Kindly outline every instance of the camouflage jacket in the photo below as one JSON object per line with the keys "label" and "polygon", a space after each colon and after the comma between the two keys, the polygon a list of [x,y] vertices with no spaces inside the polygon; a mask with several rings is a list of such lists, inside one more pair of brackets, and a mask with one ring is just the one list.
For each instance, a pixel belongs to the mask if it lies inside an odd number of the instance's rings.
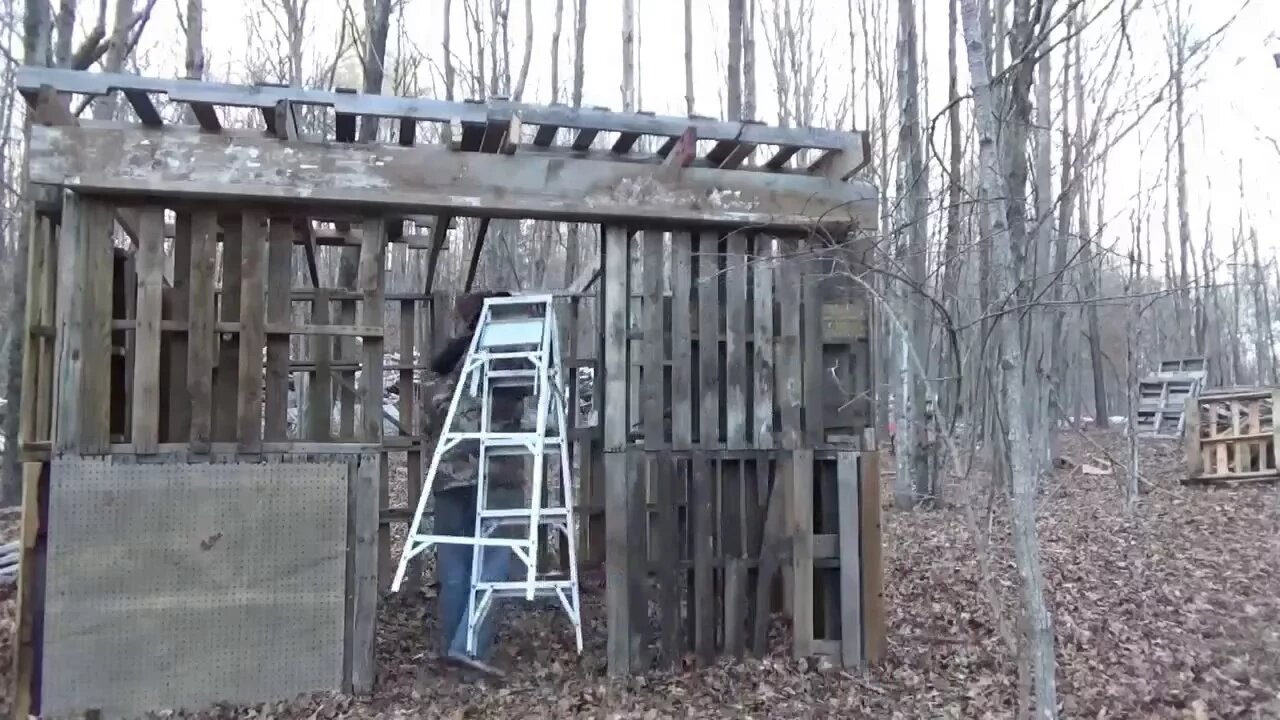
{"label": "camouflage jacket", "polygon": [[[478,480],[479,459],[478,442],[463,441],[452,448],[441,458],[433,484],[433,491],[440,491],[477,484]],[[424,430],[428,438],[439,441],[464,363],[460,362],[458,368],[446,375],[433,377],[423,388]],[[521,430],[529,409],[536,409],[527,391],[498,388],[493,391],[490,427],[493,432],[513,432]],[[488,465],[489,486],[523,486],[525,482],[525,460],[519,457],[490,458]],[[479,395],[472,395],[469,387],[464,387],[454,418],[453,432],[475,432],[480,430],[481,404]],[[524,429],[530,430],[534,427],[530,421]]]}

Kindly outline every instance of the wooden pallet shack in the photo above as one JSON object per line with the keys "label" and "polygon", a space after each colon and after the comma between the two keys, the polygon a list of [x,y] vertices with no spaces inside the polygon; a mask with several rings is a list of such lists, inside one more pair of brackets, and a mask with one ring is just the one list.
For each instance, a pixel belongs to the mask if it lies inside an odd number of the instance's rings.
{"label": "wooden pallet shack", "polygon": [[1280,446],[1280,428],[1275,421],[1275,409],[1280,406],[1280,391],[1272,388],[1214,388],[1186,401],[1187,426],[1185,439],[1188,468],[1188,483],[1233,485],[1243,483],[1280,481],[1280,467],[1277,463],[1277,450]]}
{"label": "wooden pallet shack", "polygon": [[[489,219],[539,219],[599,225],[601,266],[566,292],[565,323],[582,323],[584,291],[594,282],[594,344],[571,331],[566,365],[589,373],[598,423],[573,429],[584,559],[605,564],[609,668],[634,673],[692,651],[702,658],[762,649],[783,576],[797,656],[830,655],[852,667],[874,661],[884,653],[878,457],[870,433],[873,399],[870,302],[852,277],[866,270],[860,231],[875,228],[876,190],[852,177],[868,157],[863,133],[509,103],[453,102],[268,86],[253,87],[25,67],[17,86],[36,114],[28,157],[31,181],[47,193],[29,222],[30,262],[21,416],[24,483],[17,692],[19,713],[136,712],[217,701],[254,702],[318,689],[369,693],[376,683],[375,636],[380,593],[393,571],[391,525],[408,522],[431,441],[419,431],[414,392],[432,348],[450,333],[451,295],[436,288],[437,263],[446,241],[471,248],[470,289]],[[131,122],[78,121],[68,110],[70,99],[121,94],[133,112]],[[407,466],[409,504],[391,507],[388,476],[393,457]],[[307,137],[295,121],[300,110],[331,114],[333,137]],[[422,286],[407,287],[397,260],[410,251],[428,254]],[[320,253],[341,254],[337,283],[316,271]],[[357,123],[376,123],[389,142],[357,143]],[[260,120],[257,129],[231,129],[225,118],[248,109]],[[474,238],[452,230],[463,216],[480,219]],[[189,112],[198,127],[167,120]]]}

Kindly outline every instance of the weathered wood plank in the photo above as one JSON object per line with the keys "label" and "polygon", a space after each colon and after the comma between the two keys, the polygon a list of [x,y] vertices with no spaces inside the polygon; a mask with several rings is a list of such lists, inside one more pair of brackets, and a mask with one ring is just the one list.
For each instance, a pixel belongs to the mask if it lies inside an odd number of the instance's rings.
{"label": "weathered wood plank", "polygon": [[572,107],[561,104],[538,105],[493,98],[486,103],[444,101],[428,98],[362,94],[297,87],[248,86],[183,79],[145,77],[118,73],[85,72],[59,68],[21,66],[17,74],[17,86],[30,102],[43,85],[64,93],[103,95],[115,88],[168,94],[170,101],[273,110],[282,100],[294,104],[327,106],[344,115],[358,115],[445,123],[455,121],[472,125],[506,121],[517,114],[524,124],[539,126],[539,145],[551,143],[542,130],[564,128],[640,136],[647,135],[675,137],[688,127],[694,127],[699,138],[723,142],[778,145],[829,150],[857,151],[866,141],[866,133],[817,128],[789,128],[769,126],[753,121],[725,121],[701,117],[667,116],[644,112],[615,112],[603,107]]}
{"label": "weathered wood plank", "polygon": [[745,559],[741,557],[727,557],[725,561],[724,574],[724,649],[727,654],[740,658],[745,652],[745,614],[747,607],[747,572]]}
{"label": "weathered wood plank", "polygon": [[841,659],[845,668],[858,668],[864,665],[862,627],[862,593],[861,572],[862,568],[860,519],[861,515],[859,486],[860,480],[860,454],[852,451],[838,452],[836,477],[837,491],[839,551],[840,555],[839,588],[840,593]]}
{"label": "weathered wood plank", "polygon": [[55,306],[57,325],[55,345],[54,411],[52,433],[53,449],[57,452],[77,451],[80,444],[81,413],[75,400],[80,391],[83,368],[83,330],[85,297],[80,286],[84,270],[84,246],[87,240],[84,225],[87,219],[84,204],[79,195],[66,191],[63,195],[62,221],[57,242],[57,294]]}
{"label": "weathered wood plank", "polygon": [[[217,366],[214,378],[214,399],[213,438],[217,441],[235,441],[237,434],[237,408],[239,393],[239,334],[221,336],[218,348]],[[243,236],[242,223],[231,218],[224,225],[222,236],[222,277],[219,316],[222,321],[238,322],[240,317],[241,293],[241,271]]]}
{"label": "weathered wood plank", "polygon": [[[166,397],[167,408],[166,427],[161,428],[163,439],[172,442],[183,442],[189,440],[191,421],[191,401],[187,376],[189,362],[190,340],[189,333],[176,333],[165,338],[168,366]],[[192,216],[189,212],[179,211],[176,218],[176,230],[173,245],[173,283],[166,314],[169,320],[181,323],[188,323],[190,315],[190,292]]]}
{"label": "weathered wood plank", "polygon": [[[291,318],[291,300],[293,245],[295,231],[292,220],[287,217],[272,217],[269,222],[266,301],[266,321],[275,325],[289,325]],[[266,361],[265,414],[264,440],[281,441],[288,439],[287,427],[290,339],[288,335],[271,334],[267,336]]]}
{"label": "weathered wood plank", "polygon": [[773,239],[767,235],[761,234],[756,236],[756,260],[752,266],[754,356],[753,361],[753,432],[754,446],[761,449],[769,449],[775,446],[774,409],[774,344],[774,298]]}
{"label": "weathered wood plank", "polygon": [[[777,477],[772,484],[769,493],[762,538],[759,553],[759,565],[755,598],[756,613],[754,618],[752,632],[752,649],[758,656],[768,652],[768,633],[771,617],[774,580],[790,540],[786,534],[785,498],[788,491],[785,480],[789,475],[787,470],[775,473]],[[777,466],[783,468],[785,463],[778,461]]]}
{"label": "weathered wood plank", "polygon": [[[358,203],[393,211],[439,213],[483,210],[497,216],[519,216],[586,221],[662,218],[673,223],[715,223],[810,230],[816,224],[873,226],[877,209],[874,189],[862,182],[837,183],[818,177],[688,167],[673,176],[665,168],[633,163],[609,163],[541,155],[460,153],[441,146],[402,147],[284,143],[260,135],[208,134],[177,129],[156,132],[133,128],[59,127],[33,128],[30,155],[32,180],[48,184],[63,184],[79,190],[148,195],[166,191],[184,196],[263,201],[269,199],[304,201],[308,203]],[[277,172],[262,173],[260,167],[276,167]],[[313,172],[312,167],[329,168],[325,173]]]}
{"label": "weathered wood plank", "polygon": [[726,394],[726,446],[732,449],[740,449],[747,446],[747,356],[748,352],[747,343],[747,246],[748,238],[744,232],[734,232],[727,237],[725,262],[726,270],[725,334]]}
{"label": "weathered wood plank", "polygon": [[814,453],[812,449],[797,449],[792,452],[788,482],[788,521],[792,542],[793,605],[792,610],[793,653],[798,658],[811,655],[814,636],[814,575],[813,552],[813,491]]}
{"label": "weathered wood plank", "polygon": [[212,439],[213,405],[213,371],[217,337],[214,330],[216,308],[214,290],[216,263],[216,246],[217,218],[211,211],[198,211],[191,216],[190,251],[190,282],[187,380],[191,418],[189,437],[193,452],[200,453],[207,452]]}
{"label": "weathered wood plank", "polygon": [[700,662],[705,664],[713,661],[715,653],[716,623],[716,605],[713,561],[715,549],[714,545],[715,521],[713,470],[715,466],[706,452],[696,452],[692,461],[691,495],[692,511],[691,531],[693,546],[694,576],[694,590],[691,597],[695,622],[695,651]]}
{"label": "weathered wood plank", "polygon": [[708,449],[720,445],[720,373],[719,369],[721,360],[718,286],[720,278],[716,235],[708,233],[699,233],[698,274],[698,319],[700,412],[699,434],[702,447]]}
{"label": "weathered wood plank", "polygon": [[[418,428],[415,397],[414,370],[402,369],[399,376],[399,418],[404,436],[417,437]],[[411,366],[416,363],[416,310],[418,306],[414,300],[405,300],[400,302],[399,352],[402,365],[407,364]],[[412,449],[407,452],[406,465],[407,505],[416,509],[422,492],[423,468],[423,450]],[[422,555],[410,561],[406,582],[407,592],[414,593],[420,589],[422,577]]]}
{"label": "weathered wood plank", "polygon": [[43,571],[41,553],[38,549],[41,533],[41,507],[48,502],[42,495],[47,489],[47,463],[24,463],[22,467],[22,508],[20,538],[21,542],[21,559],[19,567],[17,595],[17,636],[14,642],[15,695],[12,709],[15,717],[30,717],[33,697],[38,692],[36,668],[39,639],[36,635],[36,616],[41,610],[36,606],[43,602],[43,590],[36,589],[43,584]]}
{"label": "weathered wood plank", "polygon": [[878,451],[863,450],[860,466],[859,502],[860,516],[859,521],[862,588],[862,622],[865,663],[876,664],[884,658],[886,646],[886,625],[884,605],[884,590],[882,540],[882,513],[880,497],[880,456]]}
{"label": "weathered wood plank", "polygon": [[642,395],[644,447],[649,450],[667,447],[664,417],[670,406],[666,402],[665,384],[664,298],[663,294],[664,250],[660,232],[657,238],[648,237],[642,232],[639,239],[642,252],[641,278],[642,292],[641,307],[643,340],[638,347],[642,373],[636,389],[645,388]]}
{"label": "weathered wood plank", "polygon": [[660,646],[665,664],[671,667],[679,667],[682,653],[681,640],[681,624],[680,540],[678,516],[679,509],[673,458],[669,452],[663,450],[655,457],[653,474],[656,478],[658,517],[656,538],[659,546],[659,563],[661,634]]}
{"label": "weathered wood plank", "polygon": [[111,398],[111,323],[113,301],[114,250],[112,240],[113,214],[110,206],[99,200],[85,199],[83,203],[85,246],[84,315],[82,349],[84,354],[81,392],[77,401],[83,409],[81,424],[81,452],[85,454],[103,454],[110,442]]}
{"label": "weathered wood plank", "polygon": [[353,517],[351,524],[353,532],[352,572],[351,653],[351,677],[353,692],[357,694],[368,694],[372,692],[376,678],[376,642],[378,587],[377,542],[379,506],[378,491],[381,457],[377,452],[361,455],[358,466],[352,473],[350,498]]}
{"label": "weathered wood plank", "polygon": [[776,349],[776,380],[775,391],[780,409],[782,448],[793,449],[799,447],[801,436],[801,404],[802,372],[800,336],[801,306],[801,287],[798,266],[799,260],[794,256],[797,246],[795,239],[779,240],[782,251],[777,271],[775,293],[779,307],[780,324]]}
{"label": "weathered wood plank", "polygon": [[825,403],[823,389],[825,381],[824,370],[822,316],[822,299],[819,291],[822,278],[818,272],[819,266],[817,260],[811,259],[801,263],[802,328],[801,349],[803,376],[801,383],[803,400],[802,411],[805,442],[811,447],[817,447],[825,442]]}
{"label": "weathered wood plank", "polygon": [[[329,442],[332,438],[333,377],[331,371],[333,343],[331,338],[324,336],[313,336],[310,342],[314,366],[313,378],[308,390],[309,396],[307,409],[308,439],[320,442]],[[329,323],[330,304],[327,289],[319,289],[312,304],[311,318],[314,324],[325,324]]]}
{"label": "weathered wood plank", "polygon": [[[361,321],[365,326],[383,327],[386,247],[386,224],[382,218],[369,218],[364,221],[357,280],[357,286],[362,296],[360,307]],[[359,389],[360,421],[359,439],[378,443],[382,438],[383,354],[383,340],[379,337],[369,337],[362,340],[363,355]],[[383,526],[378,530],[378,573],[380,586],[389,586],[394,566],[391,550],[390,528]],[[389,485],[385,470],[379,473],[378,496],[380,508],[389,505]]]}
{"label": "weathered wood plank", "polygon": [[266,344],[265,323],[265,302],[266,260],[268,237],[268,219],[265,211],[249,210],[242,215],[242,240],[239,353],[239,394],[237,402],[237,430],[239,446],[244,453],[262,452],[263,388],[264,377],[263,352]]}
{"label": "weathered wood plank", "polygon": [[54,275],[48,272],[55,250],[49,234],[50,223],[33,212],[28,211],[24,227],[28,245],[28,265],[27,269],[28,295],[25,311],[21,401],[20,406],[20,442],[24,444],[47,438],[39,407],[50,408],[51,400],[46,400],[46,389],[51,378],[46,374],[47,365],[42,362],[46,347],[52,343],[50,338],[36,336],[33,331],[36,326],[44,323],[53,304],[49,299],[47,286]]}
{"label": "weathered wood plank", "polygon": [[674,448],[684,450],[690,449],[693,445],[692,358],[693,347],[691,298],[693,271],[692,236],[688,231],[672,232],[671,267],[672,299],[671,320],[672,371],[671,386],[672,443]]}
{"label": "weathered wood plank", "polygon": [[159,440],[160,403],[160,364],[162,305],[165,266],[163,228],[163,209],[153,206],[149,206],[139,211],[138,248],[134,256],[137,270],[137,326],[135,332],[135,355],[132,392],[132,441],[140,454],[154,453]]}
{"label": "weathered wood plank", "polygon": [[612,481],[605,483],[606,599],[608,622],[607,654],[609,673],[615,676],[632,673],[632,610],[631,574],[638,569],[632,567],[631,486],[639,481],[626,453],[627,438],[628,296],[628,233],[624,227],[608,226],[602,233],[602,250],[605,279],[602,309],[603,337],[604,402],[622,405],[602,414],[605,472]]}

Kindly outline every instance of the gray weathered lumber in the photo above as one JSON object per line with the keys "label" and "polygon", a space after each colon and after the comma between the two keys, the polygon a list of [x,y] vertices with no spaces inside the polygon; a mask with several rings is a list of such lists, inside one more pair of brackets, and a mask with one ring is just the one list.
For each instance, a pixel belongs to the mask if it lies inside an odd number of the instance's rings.
{"label": "gray weathered lumber", "polygon": [[676,178],[662,177],[660,168],[637,164],[596,162],[569,158],[455,152],[440,146],[403,147],[282,143],[274,139],[230,134],[214,135],[181,129],[152,130],[114,127],[34,127],[29,159],[32,181],[83,190],[143,196],[170,194],[195,198],[265,201],[271,199],[311,204],[361,204],[391,211],[484,214],[500,217],[532,217],[583,221],[644,218],[698,224],[745,225],[809,230],[815,224],[874,226],[876,210],[874,187],[859,181],[844,183],[813,176],[756,173],[689,167]]}
{"label": "gray weathered lumber", "polygon": [[[280,103],[333,107],[335,113],[473,125],[503,124],[518,116],[520,124],[550,128],[619,133],[632,142],[646,135],[675,138],[692,126],[698,138],[725,143],[720,152],[728,154],[734,145],[772,145],[789,148],[809,148],[842,152],[840,163],[828,159],[825,164],[847,173],[867,162],[865,133],[815,128],[781,128],[756,123],[657,115],[643,112],[614,112],[604,108],[574,108],[562,105],[537,105],[493,99],[485,103],[447,101],[288,87],[231,85],[220,83],[50,68],[20,67],[16,85],[32,103],[42,85],[60,92],[99,96],[120,90],[133,102],[145,98],[146,93],[166,94],[171,101],[203,106],[249,107],[269,110],[272,116]],[[549,145],[552,139],[541,132],[539,145]],[[615,154],[624,152],[630,148],[615,145]]]}

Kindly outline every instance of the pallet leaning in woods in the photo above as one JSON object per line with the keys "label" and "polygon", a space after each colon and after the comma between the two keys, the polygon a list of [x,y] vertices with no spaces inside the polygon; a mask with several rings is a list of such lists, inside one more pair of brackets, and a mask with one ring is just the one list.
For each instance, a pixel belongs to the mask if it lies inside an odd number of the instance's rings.
{"label": "pallet leaning in woods", "polygon": [[1185,421],[1184,410],[1187,400],[1198,395],[1206,377],[1205,359],[1200,357],[1161,360],[1158,371],[1148,375],[1139,382],[1139,404],[1135,426],[1139,437],[1175,439],[1182,435]]}
{"label": "pallet leaning in woods", "polygon": [[1277,466],[1276,449],[1280,444],[1280,430],[1275,421],[1275,409],[1280,406],[1280,389],[1265,388],[1225,388],[1202,392],[1199,397],[1189,398],[1186,403],[1186,448],[1189,473],[1187,483],[1237,484],[1280,480],[1280,470]]}

